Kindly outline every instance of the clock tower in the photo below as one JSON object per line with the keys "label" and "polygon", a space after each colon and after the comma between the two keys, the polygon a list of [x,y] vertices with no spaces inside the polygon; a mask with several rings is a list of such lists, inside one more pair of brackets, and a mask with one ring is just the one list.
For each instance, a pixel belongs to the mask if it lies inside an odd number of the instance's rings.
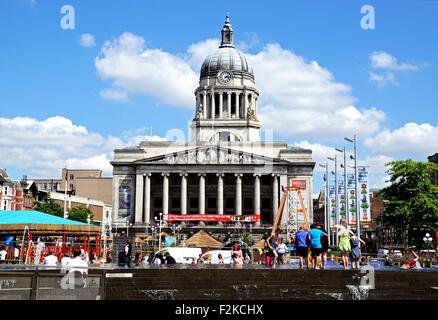
{"label": "clock tower", "polygon": [[233,33],[228,14],[221,32],[221,43],[218,49],[206,58],[201,68],[199,85],[195,92],[196,102],[196,113],[191,125],[192,131],[192,140],[198,142],[217,142],[221,141],[252,142],[260,141],[260,124],[257,116],[259,93],[255,86],[255,80],[252,68],[243,54],[234,45]]}

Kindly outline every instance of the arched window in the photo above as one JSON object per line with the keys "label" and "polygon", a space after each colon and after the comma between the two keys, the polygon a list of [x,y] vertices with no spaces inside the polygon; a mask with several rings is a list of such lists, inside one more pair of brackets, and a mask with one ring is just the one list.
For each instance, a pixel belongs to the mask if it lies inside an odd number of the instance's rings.
{"label": "arched window", "polygon": [[210,142],[223,141],[241,141],[241,138],[232,132],[228,131],[220,131],[211,137]]}

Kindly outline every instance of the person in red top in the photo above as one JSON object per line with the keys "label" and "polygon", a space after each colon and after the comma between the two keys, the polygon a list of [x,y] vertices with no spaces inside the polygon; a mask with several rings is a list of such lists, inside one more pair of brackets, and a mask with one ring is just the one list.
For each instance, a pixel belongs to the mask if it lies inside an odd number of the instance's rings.
{"label": "person in red top", "polygon": [[243,264],[243,254],[240,246],[237,242],[233,244],[232,253],[232,263],[235,264]]}
{"label": "person in red top", "polygon": [[411,257],[400,267],[403,269],[417,269],[421,268],[421,266],[419,262],[419,257],[413,249],[411,250],[413,257]]}

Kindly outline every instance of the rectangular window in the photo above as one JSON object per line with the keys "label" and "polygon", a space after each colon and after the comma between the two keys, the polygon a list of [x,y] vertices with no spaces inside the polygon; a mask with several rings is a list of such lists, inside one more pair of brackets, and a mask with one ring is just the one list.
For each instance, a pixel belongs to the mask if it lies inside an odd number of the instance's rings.
{"label": "rectangular window", "polygon": [[234,185],[236,181],[236,177],[233,175],[228,174],[226,175],[225,176],[225,185]]}
{"label": "rectangular window", "polygon": [[191,185],[198,185],[199,176],[198,178],[197,174],[189,174],[188,177],[188,184]]}
{"label": "rectangular window", "polygon": [[154,207],[158,208],[162,207],[162,197],[155,197],[154,200]]}
{"label": "rectangular window", "polygon": [[190,208],[198,208],[198,198],[190,198]]}
{"label": "rectangular window", "polygon": [[253,207],[253,199],[251,198],[244,198],[244,208],[247,209],[252,209]]}
{"label": "rectangular window", "polygon": [[246,185],[253,185],[254,179],[254,177],[253,176],[248,174],[244,174],[243,177],[243,184]]}
{"label": "rectangular window", "polygon": [[262,198],[262,209],[270,209],[272,204],[272,199],[270,198]]}
{"label": "rectangular window", "polygon": [[262,175],[261,178],[261,185],[270,185],[271,183],[271,176],[269,175]]}
{"label": "rectangular window", "polygon": [[234,198],[226,198],[225,204],[226,206],[226,208],[234,209]]}
{"label": "rectangular window", "polygon": [[216,198],[211,197],[211,198],[209,197],[207,202],[208,208],[216,208]]}
{"label": "rectangular window", "polygon": [[217,178],[215,174],[207,174],[207,185],[216,185],[217,183]]}
{"label": "rectangular window", "polygon": [[172,209],[176,208],[180,208],[180,198],[172,198],[171,202],[172,206]]}
{"label": "rectangular window", "polygon": [[70,174],[70,180],[74,180],[74,175],[72,174]]}
{"label": "rectangular window", "polygon": [[173,185],[180,185],[181,183],[181,176],[178,174],[171,174],[170,177],[170,184]]}

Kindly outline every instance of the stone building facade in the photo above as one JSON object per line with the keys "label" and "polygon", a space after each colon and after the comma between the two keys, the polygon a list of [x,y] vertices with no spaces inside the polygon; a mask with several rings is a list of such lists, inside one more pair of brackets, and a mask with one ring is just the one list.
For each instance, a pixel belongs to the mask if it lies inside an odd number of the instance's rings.
{"label": "stone building facade", "polygon": [[[114,150],[113,169],[113,222],[123,224],[127,222],[139,227],[146,226],[162,213],[167,221],[202,222],[208,225],[223,221],[222,217],[231,216],[233,221],[249,221],[257,226],[261,223],[272,224],[282,195],[281,187],[298,183],[303,187],[302,192],[309,218],[312,222],[312,189],[314,164],[311,150],[289,147],[285,142],[262,141],[258,116],[259,92],[256,87],[254,72],[244,55],[235,47],[233,30],[227,16],[221,35],[222,39],[220,47],[205,60],[201,68],[199,85],[194,94],[195,115],[191,125],[191,139],[186,142],[158,141],[142,141],[138,147]],[[282,223],[286,223],[288,217],[285,213]]]}

